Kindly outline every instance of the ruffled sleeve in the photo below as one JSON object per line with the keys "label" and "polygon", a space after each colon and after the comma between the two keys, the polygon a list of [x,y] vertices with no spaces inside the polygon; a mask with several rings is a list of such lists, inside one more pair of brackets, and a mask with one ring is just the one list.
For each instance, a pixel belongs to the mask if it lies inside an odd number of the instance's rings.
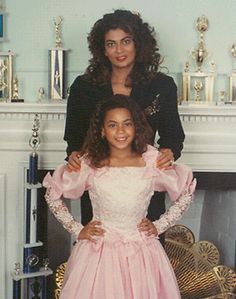
{"label": "ruffled sleeve", "polygon": [[89,189],[90,186],[89,181],[91,174],[91,168],[82,160],[81,164],[81,168],[80,172],[69,172],[65,170],[66,165],[59,165],[54,172],[52,176],[48,172],[43,181],[43,185],[47,190],[45,196],[45,198],[50,209],[59,222],[61,222],[64,228],[68,230],[69,233],[74,234],[77,238],[83,226],[82,224],[76,221],[69,211],[67,207],[63,201],[63,198],[78,199],[82,195],[84,191]]}
{"label": "ruffled sleeve", "polygon": [[174,225],[182,216],[185,211],[189,206],[191,202],[193,197],[193,193],[196,187],[196,179],[193,179],[193,175],[191,170],[188,166],[181,164],[174,164],[172,169],[168,170],[160,170],[156,168],[155,164],[158,157],[157,150],[149,147],[146,156],[145,155],[147,166],[147,171],[145,175],[147,177],[152,177],[153,181],[153,190],[161,192],[167,192],[172,202],[171,207],[161,216],[159,220],[153,222],[157,229],[159,234],[163,233],[165,231],[170,227]]}

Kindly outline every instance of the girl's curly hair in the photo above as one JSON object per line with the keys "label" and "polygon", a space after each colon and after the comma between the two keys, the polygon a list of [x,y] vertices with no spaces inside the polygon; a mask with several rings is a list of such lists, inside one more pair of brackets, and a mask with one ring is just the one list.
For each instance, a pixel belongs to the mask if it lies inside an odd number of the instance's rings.
{"label": "girl's curly hair", "polygon": [[159,54],[156,40],[154,36],[155,34],[154,28],[150,27],[149,24],[143,21],[139,14],[126,10],[116,10],[112,13],[106,14],[94,24],[91,31],[88,36],[88,41],[89,49],[92,55],[89,66],[87,67],[86,72],[93,82],[99,85],[105,84],[110,81],[112,68],[110,61],[105,55],[105,35],[109,30],[120,29],[132,35],[135,44],[136,52],[136,57],[135,64],[130,75],[129,76],[126,81],[127,86],[131,86],[134,84],[144,84],[153,78],[159,67],[161,58],[160,54]]}
{"label": "girl's curly hair", "polygon": [[110,150],[109,145],[106,139],[102,137],[102,129],[104,124],[104,120],[107,112],[108,111],[118,108],[125,108],[130,112],[132,119],[134,123],[135,131],[135,137],[132,144],[132,148],[135,153],[141,154],[145,152],[147,148],[147,144],[153,143],[153,132],[146,119],[145,115],[139,107],[134,100],[127,96],[119,94],[116,94],[106,101],[98,105],[92,117],[90,122],[90,126],[82,150],[82,154],[87,156],[86,157],[92,167],[101,167],[103,166],[102,162],[108,158],[110,154]]}

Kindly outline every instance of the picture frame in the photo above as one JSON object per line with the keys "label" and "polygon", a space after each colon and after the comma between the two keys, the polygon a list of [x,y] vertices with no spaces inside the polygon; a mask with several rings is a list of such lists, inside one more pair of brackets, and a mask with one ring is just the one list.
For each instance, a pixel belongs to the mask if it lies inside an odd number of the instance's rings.
{"label": "picture frame", "polygon": [[3,41],[7,40],[6,39],[6,24],[5,17],[6,19],[6,14],[1,8],[0,10],[0,42]]}

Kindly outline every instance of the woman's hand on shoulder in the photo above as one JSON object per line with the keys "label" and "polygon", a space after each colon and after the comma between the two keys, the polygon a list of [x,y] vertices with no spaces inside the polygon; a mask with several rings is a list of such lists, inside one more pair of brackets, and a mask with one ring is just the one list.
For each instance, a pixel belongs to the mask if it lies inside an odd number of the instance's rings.
{"label": "woman's hand on shoulder", "polygon": [[157,159],[156,162],[156,167],[162,170],[172,169],[174,161],[174,156],[172,150],[168,148],[160,148],[159,150],[161,154]]}
{"label": "woman's hand on shoulder", "polygon": [[75,171],[79,171],[81,167],[80,154],[80,152],[78,151],[73,151],[70,155],[68,160],[68,164],[67,165],[66,170],[70,172]]}
{"label": "woman's hand on shoulder", "polygon": [[138,224],[138,230],[141,232],[143,232],[147,235],[145,236],[150,236],[152,235],[157,236],[158,234],[157,228],[155,226],[149,219],[145,218]]}
{"label": "woman's hand on shoulder", "polygon": [[88,240],[92,242],[96,242],[96,237],[100,237],[104,235],[105,230],[100,227],[102,223],[99,221],[95,220],[88,223],[88,224],[84,226],[82,230],[81,229],[80,233],[78,237],[78,240]]}

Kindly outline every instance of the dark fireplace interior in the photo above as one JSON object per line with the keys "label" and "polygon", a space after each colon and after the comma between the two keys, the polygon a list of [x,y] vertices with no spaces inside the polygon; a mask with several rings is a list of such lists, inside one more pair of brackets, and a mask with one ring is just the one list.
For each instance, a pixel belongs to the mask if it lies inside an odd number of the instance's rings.
{"label": "dark fireplace interior", "polygon": [[205,190],[205,194],[202,209],[200,230],[199,235],[199,239],[203,240],[207,240],[215,244],[220,252],[221,259],[221,263],[226,265],[236,270],[236,217],[235,219],[236,211],[236,173],[218,172],[198,172],[194,174],[198,182],[197,189]]}
{"label": "dark fireplace interior", "polygon": [[[40,211],[38,214],[38,232],[39,240],[43,242],[43,245],[41,253],[41,261],[45,258],[49,258],[49,266],[54,272],[59,265],[67,260],[70,254],[71,248],[71,240],[69,234],[56,219],[50,211],[44,198],[45,193],[46,189],[42,188],[38,190],[38,198],[41,200],[38,200],[38,211]],[[54,298],[55,280],[54,274],[53,275],[48,276],[48,298]],[[48,171],[49,170],[39,170],[39,181],[41,182]],[[70,205],[67,207],[70,208]]]}

